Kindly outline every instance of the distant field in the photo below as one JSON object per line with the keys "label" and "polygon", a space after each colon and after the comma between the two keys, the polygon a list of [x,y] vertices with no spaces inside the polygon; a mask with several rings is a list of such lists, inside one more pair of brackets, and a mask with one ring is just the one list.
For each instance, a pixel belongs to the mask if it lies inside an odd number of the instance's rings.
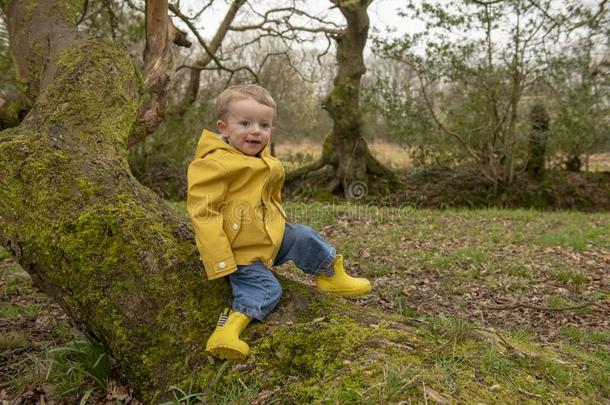
{"label": "distant field", "polygon": [[[308,162],[308,155],[311,160],[318,158],[321,152],[321,144],[308,140],[304,140],[300,142],[286,143],[276,143],[276,155],[287,164],[288,167],[296,167]],[[383,163],[393,168],[400,169],[407,169],[412,167],[412,161],[409,155],[409,150],[406,148],[397,144],[379,140],[368,143],[370,148],[378,159]],[[600,153],[592,155],[589,160],[589,171],[610,171],[610,153]]]}
{"label": "distant field", "polygon": [[[306,159],[307,155],[313,160],[320,156],[322,144],[307,140],[297,143],[280,143],[276,144],[276,154],[279,159],[285,162],[289,167],[294,166],[299,166],[303,163],[307,163]],[[379,159],[385,164],[393,168],[408,168],[412,167],[412,161],[409,155],[409,150],[399,145],[382,141],[369,142],[369,147],[378,159]]]}
{"label": "distant field", "polygon": [[599,154],[595,154],[590,157],[589,166],[591,171],[610,171],[610,153],[601,153]]}

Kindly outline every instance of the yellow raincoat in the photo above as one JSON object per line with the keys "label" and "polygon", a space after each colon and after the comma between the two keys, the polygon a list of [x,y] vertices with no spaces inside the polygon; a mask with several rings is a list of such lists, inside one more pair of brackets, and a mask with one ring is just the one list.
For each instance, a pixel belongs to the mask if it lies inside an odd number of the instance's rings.
{"label": "yellow raincoat", "polygon": [[229,145],[217,134],[204,130],[199,141],[195,157],[188,169],[188,188],[187,207],[196,235],[196,243],[209,280],[225,276],[235,271],[238,265],[246,265],[259,260],[269,267],[272,265],[282,243],[285,225],[286,214],[281,205],[281,189],[284,179],[284,170],[280,161],[270,155],[267,145],[261,152],[259,157],[248,156]]}

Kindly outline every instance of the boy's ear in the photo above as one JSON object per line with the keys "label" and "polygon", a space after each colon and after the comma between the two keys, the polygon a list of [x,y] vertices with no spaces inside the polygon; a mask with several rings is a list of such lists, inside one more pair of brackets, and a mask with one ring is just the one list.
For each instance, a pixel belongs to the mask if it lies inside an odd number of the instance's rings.
{"label": "boy's ear", "polygon": [[220,120],[218,120],[216,124],[217,127],[221,135],[226,135],[227,127],[226,123],[224,121]]}

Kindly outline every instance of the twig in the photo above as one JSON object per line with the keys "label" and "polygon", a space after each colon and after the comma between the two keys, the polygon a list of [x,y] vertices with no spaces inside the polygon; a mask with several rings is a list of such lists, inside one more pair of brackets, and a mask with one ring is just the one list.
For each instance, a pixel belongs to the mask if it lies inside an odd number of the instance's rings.
{"label": "twig", "polygon": [[230,68],[224,65],[223,63],[201,36],[199,32],[193,24],[178,8],[171,4],[167,7],[179,18],[184,22],[196,38],[209,57],[215,64],[219,70],[223,70],[228,72],[232,75],[239,71],[244,70],[248,71],[252,76],[256,82],[260,81],[259,80],[257,75],[249,66],[242,66],[235,68]]}
{"label": "twig", "polygon": [[424,381],[422,381],[423,392],[424,396],[425,405],[428,405],[428,401],[427,396],[426,389]]}
{"label": "twig", "polygon": [[542,396],[541,395],[529,392],[522,388],[518,387],[517,390],[525,395],[537,398],[542,398]]}

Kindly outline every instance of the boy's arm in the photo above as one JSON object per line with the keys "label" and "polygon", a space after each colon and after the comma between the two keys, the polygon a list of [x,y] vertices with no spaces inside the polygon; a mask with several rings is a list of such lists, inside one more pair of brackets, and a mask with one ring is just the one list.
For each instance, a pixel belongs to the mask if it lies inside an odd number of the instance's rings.
{"label": "boy's arm", "polygon": [[209,279],[221,277],[233,272],[237,267],[229,241],[223,227],[223,219],[221,210],[228,188],[228,174],[225,168],[213,158],[194,159],[188,170],[188,184],[187,207],[196,235],[196,243]]}

